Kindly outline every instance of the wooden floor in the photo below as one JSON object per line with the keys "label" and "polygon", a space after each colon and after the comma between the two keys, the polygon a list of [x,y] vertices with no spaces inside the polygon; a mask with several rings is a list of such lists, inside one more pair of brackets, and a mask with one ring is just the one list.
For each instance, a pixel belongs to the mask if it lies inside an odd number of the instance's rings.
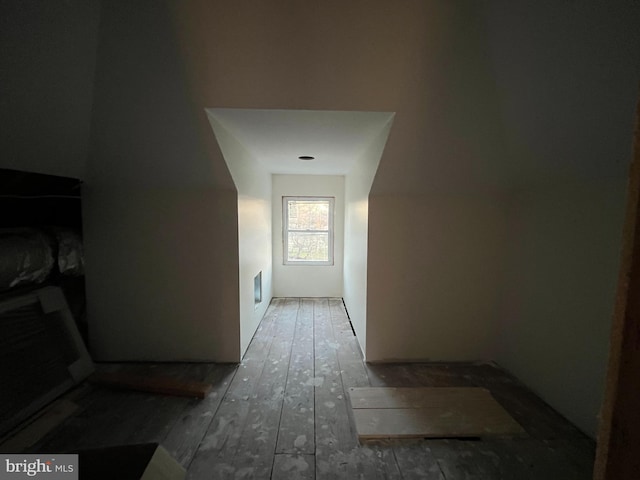
{"label": "wooden floor", "polygon": [[[512,377],[492,364],[365,364],[340,299],[316,299],[274,298],[240,365],[192,364],[135,365],[128,368],[214,383],[214,389],[205,400],[200,400],[132,392],[119,392],[87,385],[75,398],[81,409],[31,450],[35,452],[58,452],[111,445],[159,441],[188,471],[188,479],[394,479],[473,480],[491,479],[590,480],[595,444]],[[366,386],[480,386],[489,389],[498,402],[527,430],[525,436],[475,440],[384,440],[359,446],[349,414],[347,388]]]}

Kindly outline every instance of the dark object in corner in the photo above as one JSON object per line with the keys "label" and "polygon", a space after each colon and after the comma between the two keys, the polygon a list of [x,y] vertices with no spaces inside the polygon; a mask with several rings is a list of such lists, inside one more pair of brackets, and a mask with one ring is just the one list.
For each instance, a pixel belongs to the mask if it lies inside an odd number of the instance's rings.
{"label": "dark object in corner", "polygon": [[[21,295],[48,284],[60,286],[64,292],[73,315],[84,339],[87,343],[86,300],[83,274],[84,270],[83,250],[81,240],[82,225],[81,204],[81,189],[82,183],[79,179],[0,168],[0,274],[0,299]],[[48,266],[52,257],[53,261],[52,269]]]}
{"label": "dark object in corner", "polygon": [[81,181],[77,179],[6,169],[0,169],[0,209],[2,213],[0,220],[0,227],[34,227],[46,225],[55,225],[80,229],[82,224],[81,213]]}
{"label": "dark object in corner", "polygon": [[0,301],[0,435],[4,434],[57,397],[86,378],[94,369],[93,364],[69,311],[62,291],[56,287],[46,287],[27,294]]}
{"label": "dark object in corner", "polygon": [[163,447],[155,443],[124,446],[117,446],[78,452],[79,458],[79,479],[84,480],[180,480],[185,479],[186,471]]}
{"label": "dark object in corner", "polygon": [[78,277],[84,275],[84,256],[82,240],[78,232],[68,228],[54,227],[42,229],[24,228],[0,229],[0,292],[22,286],[37,285],[42,283],[51,276],[56,277],[53,283],[61,283],[57,277]]}

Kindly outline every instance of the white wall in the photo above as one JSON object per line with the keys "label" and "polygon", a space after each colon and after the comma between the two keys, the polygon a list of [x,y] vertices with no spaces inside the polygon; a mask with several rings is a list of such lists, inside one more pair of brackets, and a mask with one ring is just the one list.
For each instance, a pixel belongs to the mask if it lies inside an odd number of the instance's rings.
{"label": "white wall", "polygon": [[91,352],[96,360],[201,360],[234,362],[240,359],[238,223],[238,200],[236,191],[203,109],[196,107],[173,32],[170,14],[164,5],[153,2],[104,2],[102,7],[92,126],[91,148],[83,194],[83,213],[86,261],[87,306]]}
{"label": "white wall", "polygon": [[[238,192],[239,287],[240,311],[240,336],[241,354],[244,355],[259,323],[266,311],[272,296],[272,241],[271,218],[272,203],[271,187],[271,176],[228,131],[217,119],[214,111],[209,110],[208,116]],[[255,305],[254,294],[254,278],[262,271],[262,301]]]}
{"label": "white wall", "polygon": [[519,192],[510,199],[509,224],[509,243],[505,252],[508,263],[502,298],[500,350],[496,359],[573,422],[593,437],[596,432],[596,419],[602,399],[619,258],[625,195],[625,181],[602,181],[589,185],[580,183],[553,185],[546,188]]}
{"label": "white wall", "polygon": [[221,233],[219,226],[236,220],[226,209],[235,210],[236,192],[217,193],[207,188],[117,188],[107,185],[98,187],[94,184],[83,191],[88,319],[89,323],[90,349],[94,359],[104,361],[238,361],[240,354],[238,311],[237,236],[228,237]]}
{"label": "white wall", "polygon": [[83,179],[88,151],[100,5],[97,0],[71,0],[63,2],[9,0],[0,2],[0,56],[2,63],[0,70],[0,84],[2,88],[2,105],[0,109],[0,167]]}
{"label": "white wall", "polygon": [[[272,175],[273,237],[273,289],[275,297],[342,297],[343,293],[344,219],[344,176],[304,175]],[[325,266],[289,265],[283,265],[282,196],[330,196],[335,197],[334,211],[334,264]]]}
{"label": "white wall", "polygon": [[368,201],[370,189],[393,121],[392,115],[388,122],[359,158],[352,169],[345,177],[345,227],[344,250],[344,300],[352,324],[362,352],[366,354],[367,316],[367,274],[368,252],[368,226],[369,206]]}
{"label": "white wall", "polygon": [[423,2],[411,5],[412,14],[420,16],[420,28],[408,17],[404,25],[415,25],[412,35],[421,47],[411,63],[411,72],[405,72],[404,86],[396,90],[399,97],[390,110],[395,111],[394,122],[369,195],[369,242],[368,249],[366,357],[368,361],[464,360],[492,359],[494,354],[501,269],[501,251],[506,235],[505,205],[502,194],[516,168],[506,152],[493,67],[487,60],[488,49],[481,2]]}
{"label": "white wall", "polygon": [[505,136],[506,155],[520,174],[512,186],[516,191],[506,199],[509,206],[509,237],[501,319],[501,343],[497,359],[550,404],[586,432],[594,436],[602,396],[619,255],[626,177],[630,159],[634,115],[640,77],[640,4],[624,1],[610,3],[541,1],[529,4],[518,2],[487,2],[488,37]]}
{"label": "white wall", "polygon": [[367,305],[367,336],[366,353],[368,361],[421,360],[448,361],[470,361],[494,358],[499,290],[502,283],[502,259],[506,238],[504,202],[500,196],[477,193],[465,195],[369,195],[369,251]]}

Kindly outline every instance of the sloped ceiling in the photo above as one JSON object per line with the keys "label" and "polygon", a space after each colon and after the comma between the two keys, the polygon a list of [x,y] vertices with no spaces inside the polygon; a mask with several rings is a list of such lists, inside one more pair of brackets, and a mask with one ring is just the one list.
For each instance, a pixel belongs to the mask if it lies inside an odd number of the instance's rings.
{"label": "sloped ceiling", "polygon": [[[394,122],[371,193],[416,193],[439,190],[463,193],[473,189],[506,189],[542,182],[565,181],[577,177],[623,176],[628,156],[639,75],[640,7],[624,1],[614,6],[580,2],[447,2],[412,0],[394,3],[380,0],[329,0],[312,4],[292,0],[235,2],[220,0],[177,3],[173,15],[179,43],[197,106],[221,108],[385,112],[395,112]],[[304,154],[293,145],[287,154]]]}
{"label": "sloped ceiling", "polygon": [[[394,114],[382,112],[355,112],[291,110],[217,109],[207,109],[208,114],[213,117],[250,152],[253,157],[265,167],[266,171],[277,174],[346,175],[356,161]],[[313,156],[313,160],[300,160],[298,156]]]}
{"label": "sloped ceiling", "polygon": [[609,178],[625,178],[631,157],[631,143],[635,105],[638,99],[640,75],[640,3],[623,0],[619,2],[559,2],[545,0],[537,2],[487,2],[484,14],[486,35],[498,103],[505,151],[513,164],[513,183],[521,185],[542,182],[600,181]]}

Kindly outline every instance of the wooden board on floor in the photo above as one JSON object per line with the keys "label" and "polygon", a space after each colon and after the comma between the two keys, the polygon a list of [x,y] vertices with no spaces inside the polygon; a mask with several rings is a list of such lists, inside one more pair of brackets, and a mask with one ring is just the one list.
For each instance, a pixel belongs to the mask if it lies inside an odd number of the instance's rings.
{"label": "wooden board on floor", "polygon": [[88,377],[91,383],[114,388],[170,395],[200,398],[205,398],[212,388],[211,384],[199,382],[184,381],[171,377],[160,377],[135,375],[121,372],[97,372]]}
{"label": "wooden board on floor", "polygon": [[465,405],[476,401],[481,402],[487,399],[493,400],[489,391],[483,388],[471,387],[361,387],[348,389],[353,408],[372,408],[376,409],[393,408],[430,408],[436,405]]}
{"label": "wooden board on floor", "polygon": [[517,435],[525,432],[522,428],[493,398],[487,389],[459,387],[453,388],[432,387],[412,388],[377,388],[350,388],[349,393],[356,427],[359,439],[387,438],[416,438],[478,437],[494,435]]}

